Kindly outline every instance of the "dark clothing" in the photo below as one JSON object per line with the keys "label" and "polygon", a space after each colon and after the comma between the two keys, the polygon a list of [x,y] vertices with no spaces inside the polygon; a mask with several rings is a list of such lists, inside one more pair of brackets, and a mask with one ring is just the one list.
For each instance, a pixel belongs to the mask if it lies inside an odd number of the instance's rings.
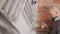
{"label": "dark clothing", "polygon": [[53,26],[52,25],[52,30],[50,34],[60,34],[60,20],[56,20]]}

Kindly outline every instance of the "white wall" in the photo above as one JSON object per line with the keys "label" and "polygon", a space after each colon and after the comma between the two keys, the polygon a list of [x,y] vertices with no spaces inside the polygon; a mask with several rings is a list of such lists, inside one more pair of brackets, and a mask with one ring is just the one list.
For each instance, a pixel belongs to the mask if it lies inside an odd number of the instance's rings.
{"label": "white wall", "polygon": [[[4,9],[0,9],[5,13],[2,14],[6,15],[6,17],[10,22],[10,19],[12,23],[21,33],[22,34],[36,34],[36,31],[34,30],[33,29],[36,24],[36,22],[35,22],[37,19],[37,4],[31,4],[31,1],[33,0],[8,0],[7,3],[5,1],[2,2],[4,7],[3,8]],[[6,3],[5,6],[3,2],[4,2]],[[2,7],[2,5],[0,6]],[[0,0],[1,1],[3,0]]]}
{"label": "white wall", "polygon": [[[33,30],[33,26],[32,25],[34,25],[35,26],[36,25],[36,22],[35,21],[37,20],[37,4],[31,4],[31,0],[30,0],[24,4],[28,4],[29,1],[30,6],[29,5],[27,5],[27,7],[26,7],[26,5],[24,6],[25,7],[25,10],[24,10],[24,7],[23,10],[20,13],[19,17],[18,16],[17,23],[16,23],[17,27],[22,32],[22,34],[36,34],[36,31],[35,30]],[[31,24],[31,22],[29,21],[29,18],[31,18],[32,17],[31,21],[33,19],[32,24]],[[29,15],[32,15],[28,18]],[[29,13],[31,13],[31,14],[29,14]],[[27,9],[27,8],[29,8]],[[25,11],[25,10],[27,10]],[[26,13],[28,13],[26,14]],[[27,15],[28,14],[28,16]],[[31,8],[31,9],[30,8]],[[31,11],[32,10],[32,11]],[[30,12],[29,11],[30,11]],[[32,12],[32,13],[31,12]]]}
{"label": "white wall", "polygon": [[7,0],[0,0],[0,10],[2,8],[6,1]]}

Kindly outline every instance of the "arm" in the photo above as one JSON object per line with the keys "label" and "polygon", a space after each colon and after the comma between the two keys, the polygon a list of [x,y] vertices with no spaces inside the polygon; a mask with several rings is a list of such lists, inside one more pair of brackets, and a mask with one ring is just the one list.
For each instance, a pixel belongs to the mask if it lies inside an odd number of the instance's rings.
{"label": "arm", "polygon": [[60,34],[60,20],[58,20],[57,23],[57,28],[56,26],[57,30],[57,34]]}
{"label": "arm", "polygon": [[52,30],[50,34],[57,34],[57,24],[56,21],[52,27]]}

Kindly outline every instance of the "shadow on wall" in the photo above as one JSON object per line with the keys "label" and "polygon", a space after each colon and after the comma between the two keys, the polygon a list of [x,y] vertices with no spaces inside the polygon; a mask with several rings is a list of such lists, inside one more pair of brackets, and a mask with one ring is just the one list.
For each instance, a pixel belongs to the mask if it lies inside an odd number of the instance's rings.
{"label": "shadow on wall", "polygon": [[20,32],[8,21],[0,12],[0,34],[20,34]]}

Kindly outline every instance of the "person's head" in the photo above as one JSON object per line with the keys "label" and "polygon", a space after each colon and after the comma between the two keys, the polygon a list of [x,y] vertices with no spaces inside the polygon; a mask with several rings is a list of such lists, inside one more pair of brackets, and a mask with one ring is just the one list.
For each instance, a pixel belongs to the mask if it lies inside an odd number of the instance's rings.
{"label": "person's head", "polygon": [[51,14],[53,18],[60,16],[60,12],[59,7],[54,7],[50,9],[50,14]]}

